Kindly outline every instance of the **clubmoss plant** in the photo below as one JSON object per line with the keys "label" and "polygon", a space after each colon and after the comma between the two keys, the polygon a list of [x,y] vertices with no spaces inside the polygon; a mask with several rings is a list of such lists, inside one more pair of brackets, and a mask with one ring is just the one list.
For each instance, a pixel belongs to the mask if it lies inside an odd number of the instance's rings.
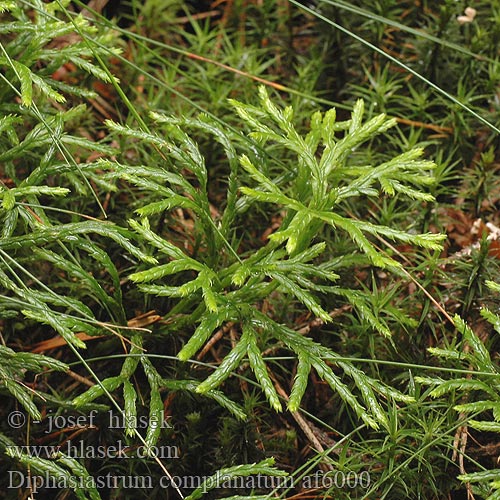
{"label": "clubmoss plant", "polygon": [[[86,75],[109,83],[110,76],[94,62],[96,58],[118,53],[118,49],[100,49],[99,44],[112,45],[113,33],[100,33],[80,16],[68,23],[58,17],[69,2],[35,2],[29,11],[20,2],[1,2],[2,22],[0,26],[0,62],[4,69],[0,78],[0,163],[1,167],[0,196],[0,284],[0,318],[2,322],[2,342],[11,342],[17,333],[33,342],[36,332],[50,329],[58,333],[75,351],[86,346],[78,336],[78,332],[94,335],[113,324],[122,325],[126,323],[117,269],[109,256],[92,236],[108,234],[138,256],[127,236],[128,231],[95,219],[83,220],[77,212],[60,207],[49,201],[67,197],[71,191],[99,203],[94,189],[112,190],[111,184],[102,181],[89,157],[93,154],[108,155],[114,150],[78,133],[78,126],[88,117],[88,110],[81,100],[96,97],[95,93],[81,84]],[[1,345],[0,392],[12,395],[31,420],[42,421],[41,405],[58,409],[69,406],[67,401],[32,380],[32,376],[52,372],[68,372],[69,365],[42,353],[18,352]],[[0,441],[2,449],[15,462],[41,474],[49,474],[62,480],[78,477],[90,484],[88,470],[75,459],[60,454],[50,460],[26,453],[2,434]],[[100,498],[94,487],[79,487],[77,483],[73,488],[78,498]],[[106,290],[91,272],[97,269],[109,273],[113,286]],[[69,79],[54,77],[69,62],[74,70],[75,85],[68,83]],[[90,47],[86,42],[87,37],[96,39],[96,47]],[[40,272],[43,268],[52,270],[52,274]],[[9,397],[8,406],[16,408]],[[18,427],[11,425],[10,432]]]}
{"label": "clubmoss plant", "polygon": [[[498,5],[476,0],[477,16],[464,24],[457,22],[467,6],[464,2],[376,2],[367,9],[360,1],[320,0],[312,8],[299,1],[234,2],[130,1],[132,29],[125,31],[96,11],[78,15],[83,2],[0,1],[0,265],[0,392],[6,401],[4,412],[22,410],[28,425],[15,430],[2,418],[0,478],[15,467],[67,481],[74,476],[87,480],[88,488],[74,488],[75,497],[96,499],[109,494],[93,487],[90,479],[102,469],[130,476],[144,473],[156,480],[169,474],[203,475],[206,481],[189,488],[143,489],[146,498],[182,498],[195,488],[190,498],[221,498],[226,492],[223,479],[259,474],[281,478],[286,469],[310,495],[340,498],[431,498],[449,495],[462,479],[483,497],[498,495],[496,466],[470,444],[459,449],[452,438],[463,424],[482,442],[490,445],[497,434],[496,337],[480,348],[477,305],[487,298],[483,279],[497,280],[497,243],[484,240],[478,252],[469,246],[469,211],[498,227],[495,143],[498,126]],[[122,428],[78,429],[83,444],[114,446],[118,438],[127,445],[127,460],[75,458],[61,454],[60,445],[75,438],[70,427],[50,436],[55,454],[37,458],[19,446],[45,440],[46,414],[86,416],[93,409],[102,417],[112,407],[126,424]],[[305,478],[326,466],[371,478],[370,483],[353,490],[326,486],[319,490]],[[179,459],[163,463],[153,452],[164,444],[180,447]],[[457,318],[457,331],[444,320],[452,309],[473,325],[470,330]],[[459,237],[443,215],[450,210],[464,223]],[[122,485],[110,495],[136,499],[139,492]],[[499,323],[493,302],[479,326]],[[155,322],[140,328],[136,319],[154,309]],[[292,487],[266,495],[285,498],[298,492]],[[262,88],[256,97],[255,81],[277,90],[271,97]],[[250,487],[237,498],[264,498]],[[440,254],[444,231],[456,234]],[[175,428],[159,428],[166,411]],[[134,425],[140,416],[148,418],[148,429]],[[461,452],[465,467],[460,469],[452,455]],[[439,166],[422,158],[422,148]]]}
{"label": "clubmoss plant", "polygon": [[[313,113],[309,132],[303,137],[295,128],[292,108],[279,109],[272,101],[263,87],[259,92],[260,106],[231,101],[239,116],[250,127],[249,138],[256,146],[238,157],[231,140],[231,133],[206,116],[185,120],[154,113],[153,118],[164,133],[149,134],[108,122],[112,130],[155,146],[159,150],[158,165],[129,166],[106,161],[100,162],[103,168],[112,169],[108,177],[118,177],[157,194],[159,199],[137,210],[140,220],[129,220],[130,227],[155,251],[152,257],[165,262],[129,276],[144,293],[180,299],[167,316],[181,315],[174,328],[198,325],[178,354],[179,359],[187,360],[194,356],[216,330],[229,322],[240,325],[240,338],[215,371],[197,386],[196,392],[206,393],[219,387],[246,357],[271,406],[279,412],[283,408],[261,353],[266,347],[263,340],[276,342],[295,353],[298,359],[297,373],[287,406],[292,412],[298,409],[313,367],[369,427],[387,426],[386,416],[376,394],[405,401],[408,397],[367,376],[350,363],[336,360],[336,354],[299,333],[288,325],[278,323],[260,310],[259,303],[274,293],[290,295],[325,323],[331,321],[330,315],[321,305],[321,294],[336,294],[346,297],[383,335],[390,336],[356,291],[336,286],[337,275],[330,270],[328,262],[318,264],[314,261],[324,250],[326,244],[320,240],[325,224],[347,233],[373,265],[397,270],[401,264],[376,249],[370,239],[373,234],[439,251],[443,234],[415,234],[343,216],[340,208],[347,198],[399,194],[423,201],[433,200],[422,188],[432,185],[432,162],[420,159],[423,150],[416,148],[379,165],[352,165],[349,160],[352,151],[374,136],[387,131],[395,122],[382,114],[363,123],[363,102],[358,101],[349,120],[337,121],[335,111]],[[182,125],[208,131],[225,149],[231,170],[226,205],[221,215],[214,220],[207,193],[208,176],[203,157],[194,141],[184,132]],[[252,203],[278,204],[284,213],[279,229],[271,234],[267,243],[252,253],[240,254],[230,241],[235,239],[233,226]],[[148,218],[178,207],[192,214],[203,251],[195,258],[154,231]],[[290,169],[270,178],[266,173],[277,169],[263,153],[268,148],[274,155],[294,153],[287,165]],[[350,390],[332,368],[332,363],[354,380],[363,403]],[[181,273],[193,276],[178,286],[168,285],[169,277]],[[237,185],[241,169],[256,183],[255,187]]]}
{"label": "clubmoss plant", "polygon": [[[123,322],[125,317],[121,303],[119,286],[109,295],[92,275],[84,271],[71,254],[77,252],[91,255],[94,261],[108,270],[118,284],[116,269],[106,253],[97,245],[87,240],[84,235],[108,233],[135,252],[121,229],[112,225],[88,220],[83,222],[63,223],[57,218],[62,213],[46,204],[46,200],[68,196],[70,188],[53,185],[55,179],[82,194],[94,194],[90,182],[105,188],[111,187],[99,178],[92,163],[76,161],[74,154],[87,158],[90,151],[108,155],[113,149],[72,133],[85,111],[85,105],[64,104],[73,99],[96,96],[94,92],[55,80],[52,76],[56,70],[70,61],[85,72],[107,81],[109,76],[91,61],[93,54],[82,39],[56,49],[50,45],[62,43],[63,37],[74,34],[75,26],[55,18],[60,8],[59,3],[37,4],[37,14],[32,18],[15,2],[2,2],[1,11],[9,11],[9,18],[1,26],[0,60],[7,69],[0,81],[1,162],[4,174],[11,184],[0,183],[0,222],[2,226],[0,241],[0,281],[3,291],[0,301],[1,318],[14,318],[21,313],[25,318],[54,328],[71,346],[85,347],[74,334],[79,331],[95,334],[98,330],[96,317],[85,302],[89,296],[101,303],[112,321]],[[65,369],[63,364],[46,356],[23,353],[13,353],[6,349],[4,353],[5,364],[2,379],[9,391],[15,394],[32,417],[37,419],[41,416],[32,401],[33,395],[13,376],[23,363],[29,371],[38,371],[44,368],[59,370]],[[37,277],[41,261],[81,281],[82,287],[74,294],[70,284],[57,292]],[[109,34],[102,37],[81,17],[74,22],[82,34],[97,36],[102,42],[111,40]]]}
{"label": "clubmoss plant", "polygon": [[[457,366],[469,370],[466,375],[449,379],[426,377],[417,377],[419,382],[432,387],[431,396],[437,398],[453,393],[463,401],[453,407],[464,419],[463,425],[476,431],[474,436],[476,440],[488,439],[487,433],[495,434],[500,432],[500,394],[498,390],[498,382],[500,375],[498,367],[487,348],[483,340],[458,315],[454,318],[456,326],[462,337],[460,344],[447,349],[439,348],[429,348],[430,352],[440,358],[454,362]],[[466,464],[467,469],[463,468],[459,479],[471,487],[471,491],[483,498],[490,500],[500,497],[500,470],[479,463],[468,455],[466,442],[461,442],[460,451],[463,455],[460,460]],[[500,316],[484,306],[481,310],[481,315],[494,329],[496,333],[500,333]],[[487,286],[496,293],[500,292],[500,287],[496,282],[486,281]],[[473,467],[480,470],[471,473],[469,467]]]}

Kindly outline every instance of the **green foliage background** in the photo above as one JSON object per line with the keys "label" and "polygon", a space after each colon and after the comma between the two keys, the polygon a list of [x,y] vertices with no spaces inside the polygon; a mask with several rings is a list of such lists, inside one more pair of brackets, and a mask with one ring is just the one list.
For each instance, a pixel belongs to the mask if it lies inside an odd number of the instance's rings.
{"label": "green foliage background", "polygon": [[[79,498],[285,498],[301,493],[346,498],[443,498],[463,494],[492,499],[500,496],[500,478],[493,460],[499,423],[497,347],[498,313],[497,157],[500,5],[477,1],[477,15],[459,23],[467,5],[456,2],[350,2],[320,1],[314,8],[295,1],[240,2],[194,13],[184,2],[152,0],[123,7],[124,28],[95,11],[78,16],[79,2],[1,2],[0,178],[0,390],[5,400],[0,435],[2,485],[8,499],[22,493],[7,483],[13,470],[28,478],[41,474],[70,485],[65,494]],[[230,490],[228,480],[259,475],[294,479],[289,488]],[[369,484],[304,486],[317,471],[369,476]],[[104,471],[114,476],[151,478],[151,487],[137,488],[123,483],[101,487],[91,482]],[[186,487],[175,482],[175,477],[204,477],[204,482]],[[70,442],[90,451],[77,457],[65,452]],[[124,450],[118,458],[108,451],[119,442]],[[124,425],[110,426],[110,415],[119,416]],[[56,333],[63,341],[47,343]]]}

